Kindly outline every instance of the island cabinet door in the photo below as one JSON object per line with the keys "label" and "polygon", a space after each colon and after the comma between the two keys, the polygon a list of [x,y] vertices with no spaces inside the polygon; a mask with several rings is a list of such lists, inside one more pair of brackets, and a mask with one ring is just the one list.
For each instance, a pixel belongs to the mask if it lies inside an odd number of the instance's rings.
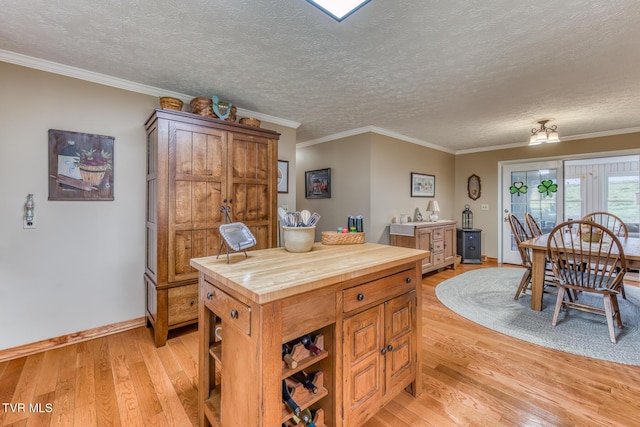
{"label": "island cabinet door", "polygon": [[384,357],[382,353],[384,334],[384,304],[381,304],[344,320],[343,328],[344,338],[343,358],[344,380],[344,426],[359,426],[381,406],[384,393]]}
{"label": "island cabinet door", "polygon": [[409,385],[415,377],[416,371],[416,361],[417,355],[415,345],[416,316],[415,312],[416,292],[412,291],[385,303],[385,339],[384,343],[386,351],[385,360],[386,365],[385,373],[386,393],[392,393]]}

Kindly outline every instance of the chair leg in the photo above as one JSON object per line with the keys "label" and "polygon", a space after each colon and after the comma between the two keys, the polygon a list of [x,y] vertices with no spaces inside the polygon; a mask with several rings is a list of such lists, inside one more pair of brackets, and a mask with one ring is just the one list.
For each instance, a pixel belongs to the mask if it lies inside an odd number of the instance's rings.
{"label": "chair leg", "polygon": [[612,305],[614,318],[616,319],[617,325],[619,329],[623,329],[623,326],[621,318],[621,314],[619,308],[617,297],[614,294],[611,298]]}
{"label": "chair leg", "polygon": [[558,290],[557,295],[556,304],[552,321],[552,326],[556,326],[560,310],[563,304],[564,300],[564,298],[565,290],[569,290],[563,286],[558,286]]}
{"label": "chair leg", "polygon": [[620,286],[620,293],[623,299],[626,299],[626,296],[624,287],[624,283],[621,283]]}
{"label": "chair leg", "polygon": [[524,293],[531,279],[532,272],[531,269],[527,269],[524,274],[519,285],[515,295],[514,300],[518,299],[522,293]]}
{"label": "chair leg", "polygon": [[606,295],[605,293],[604,298],[604,306],[609,332],[611,342],[615,344],[616,342],[615,332],[613,322],[614,321],[613,316],[614,316],[613,311],[612,304],[611,295]]}

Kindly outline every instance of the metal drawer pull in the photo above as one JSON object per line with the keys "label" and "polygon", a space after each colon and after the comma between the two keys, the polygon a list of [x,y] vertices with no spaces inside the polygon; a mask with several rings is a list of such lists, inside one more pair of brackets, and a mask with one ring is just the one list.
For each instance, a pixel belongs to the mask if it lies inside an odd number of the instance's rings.
{"label": "metal drawer pull", "polygon": [[390,343],[387,347],[388,352],[389,351],[392,351],[393,349],[393,347]]}
{"label": "metal drawer pull", "polygon": [[406,279],[406,283],[410,283],[412,282],[412,278],[411,277],[407,277]]}
{"label": "metal drawer pull", "polygon": [[190,304],[192,307],[195,303],[195,301],[193,300],[192,301],[191,299]]}
{"label": "metal drawer pull", "polygon": [[214,295],[210,292],[208,292],[206,296],[207,299],[211,300],[213,296]]}
{"label": "metal drawer pull", "polygon": [[364,299],[364,294],[361,293],[357,295],[357,300],[359,301],[363,301]]}
{"label": "metal drawer pull", "polygon": [[387,351],[387,350],[386,348],[382,348],[381,353],[383,355],[385,355]]}
{"label": "metal drawer pull", "polygon": [[238,311],[234,309],[235,310],[231,310],[230,314],[231,318],[235,319],[238,318]]}

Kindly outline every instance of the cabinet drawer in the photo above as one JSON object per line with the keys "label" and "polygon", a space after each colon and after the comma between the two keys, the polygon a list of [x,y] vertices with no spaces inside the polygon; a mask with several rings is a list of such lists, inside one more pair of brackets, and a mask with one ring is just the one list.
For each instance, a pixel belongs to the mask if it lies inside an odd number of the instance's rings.
{"label": "cabinet drawer", "polygon": [[444,241],[440,240],[441,241],[434,241],[433,244],[433,250],[431,250],[435,253],[442,252],[444,251]]}
{"label": "cabinet drawer", "polygon": [[318,329],[335,322],[336,318],[336,293],[335,289],[322,289],[292,297],[283,302],[281,315],[282,323],[282,341],[286,342],[305,334]]}
{"label": "cabinet drawer", "polygon": [[396,295],[400,295],[414,288],[418,285],[414,283],[415,269],[411,269],[367,283],[347,289],[343,291],[343,312],[349,312],[379,301],[385,301]]}
{"label": "cabinet drawer", "polygon": [[441,253],[434,253],[433,258],[433,264],[436,265],[442,264],[444,261],[444,253],[440,252]]}
{"label": "cabinet drawer", "polygon": [[224,326],[229,326],[249,336],[251,335],[251,308],[243,303],[207,282],[204,282],[203,302],[205,306],[222,319]]}
{"label": "cabinet drawer", "polygon": [[444,237],[444,229],[442,228],[435,228],[437,229],[433,229],[433,240],[442,240]]}
{"label": "cabinet drawer", "polygon": [[173,325],[197,319],[198,315],[198,284],[191,284],[168,289],[168,324]]}

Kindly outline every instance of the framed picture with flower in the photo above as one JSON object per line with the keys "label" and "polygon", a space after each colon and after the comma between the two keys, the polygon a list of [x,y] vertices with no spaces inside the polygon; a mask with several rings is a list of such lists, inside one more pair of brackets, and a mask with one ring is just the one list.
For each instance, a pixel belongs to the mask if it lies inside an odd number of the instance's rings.
{"label": "framed picture with flower", "polygon": [[114,195],[114,137],[60,130],[50,129],[48,134],[49,152],[49,200],[104,201],[114,201]]}

